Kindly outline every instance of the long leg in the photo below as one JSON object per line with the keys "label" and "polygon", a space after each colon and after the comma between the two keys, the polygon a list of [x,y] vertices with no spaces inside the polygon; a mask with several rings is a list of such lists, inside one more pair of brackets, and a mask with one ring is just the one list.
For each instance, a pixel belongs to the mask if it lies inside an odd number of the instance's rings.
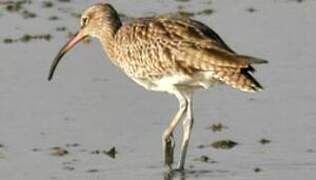
{"label": "long leg", "polygon": [[179,109],[178,111],[172,120],[168,127],[164,132],[162,137],[163,149],[164,157],[165,161],[165,165],[167,165],[170,169],[173,162],[173,155],[174,147],[173,132],[177,125],[183,118],[187,110],[188,106],[187,98],[179,91],[178,90],[174,93],[179,101]]}
{"label": "long leg", "polygon": [[177,166],[178,171],[179,170],[183,170],[184,168],[185,161],[188,147],[189,142],[192,130],[193,124],[192,104],[192,92],[190,91],[185,91],[187,92],[183,93],[185,98],[186,98],[187,106],[188,106],[183,120],[183,134],[181,146],[180,160]]}

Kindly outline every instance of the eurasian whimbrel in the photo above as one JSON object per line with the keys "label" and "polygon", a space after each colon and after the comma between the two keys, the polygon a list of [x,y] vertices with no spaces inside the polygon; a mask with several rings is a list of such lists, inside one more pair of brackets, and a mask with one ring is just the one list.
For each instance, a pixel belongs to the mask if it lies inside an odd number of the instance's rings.
{"label": "eurasian whimbrel", "polygon": [[122,23],[116,10],[109,4],[95,4],[84,11],[81,17],[81,25],[80,30],[59,52],[52,64],[48,79],[51,80],[57,65],[66,52],[87,36],[96,37],[100,41],[110,60],[116,65],[129,77],[137,83],[148,90],[167,92],[176,96],[179,101],[179,109],[168,127],[164,132],[162,138],[164,158],[165,163],[170,169],[173,162],[173,155],[174,145],[173,132],[181,120],[183,124],[183,135],[180,158],[177,168],[181,170],[184,168],[186,154],[193,124],[192,105],[192,95],[195,90],[201,88],[206,89],[215,84],[220,83],[228,85],[245,92],[256,92],[262,90],[262,87],[251,74],[255,71],[251,64],[256,64],[267,63],[267,61],[249,56],[237,54],[225,44],[225,42],[212,30],[207,26],[202,23],[187,17],[172,15],[167,15],[151,17],[139,18],[131,22]]}

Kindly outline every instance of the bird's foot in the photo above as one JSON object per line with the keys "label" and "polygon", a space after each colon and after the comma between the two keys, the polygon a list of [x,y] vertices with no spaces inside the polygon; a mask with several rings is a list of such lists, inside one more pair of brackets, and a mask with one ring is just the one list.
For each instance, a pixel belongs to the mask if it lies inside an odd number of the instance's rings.
{"label": "bird's foot", "polygon": [[175,178],[176,177],[180,177],[181,179],[185,179],[186,175],[186,173],[184,169],[168,169],[168,171],[164,173],[164,179],[167,180],[171,180]]}
{"label": "bird's foot", "polygon": [[175,172],[179,172],[181,173],[185,172],[184,166],[179,164],[178,164],[176,168],[172,170]]}

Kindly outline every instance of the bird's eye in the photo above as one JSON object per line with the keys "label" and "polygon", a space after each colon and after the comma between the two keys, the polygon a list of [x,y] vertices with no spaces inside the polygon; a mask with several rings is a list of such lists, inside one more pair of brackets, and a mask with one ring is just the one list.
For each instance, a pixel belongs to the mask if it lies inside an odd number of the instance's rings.
{"label": "bird's eye", "polygon": [[81,28],[85,27],[86,26],[88,22],[88,18],[87,17],[83,17],[81,21]]}

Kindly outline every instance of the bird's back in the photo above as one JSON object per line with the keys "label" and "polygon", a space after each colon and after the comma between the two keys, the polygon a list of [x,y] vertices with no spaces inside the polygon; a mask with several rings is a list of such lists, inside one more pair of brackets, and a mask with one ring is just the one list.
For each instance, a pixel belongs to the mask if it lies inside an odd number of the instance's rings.
{"label": "bird's back", "polygon": [[[262,88],[260,84],[251,76],[250,72],[254,70],[250,64],[265,63],[266,61],[251,57],[239,55],[229,48],[223,40],[211,29],[205,25],[199,22],[183,16],[169,16],[161,16],[144,18],[140,18],[124,24],[115,35],[114,50],[110,56],[115,59],[117,63],[127,74],[133,78],[144,79],[151,81],[155,81],[166,77],[182,75],[186,77],[195,77],[198,73],[199,77],[202,73],[213,74],[205,80],[217,80],[244,91],[256,91]],[[180,81],[176,83],[188,83]]]}

